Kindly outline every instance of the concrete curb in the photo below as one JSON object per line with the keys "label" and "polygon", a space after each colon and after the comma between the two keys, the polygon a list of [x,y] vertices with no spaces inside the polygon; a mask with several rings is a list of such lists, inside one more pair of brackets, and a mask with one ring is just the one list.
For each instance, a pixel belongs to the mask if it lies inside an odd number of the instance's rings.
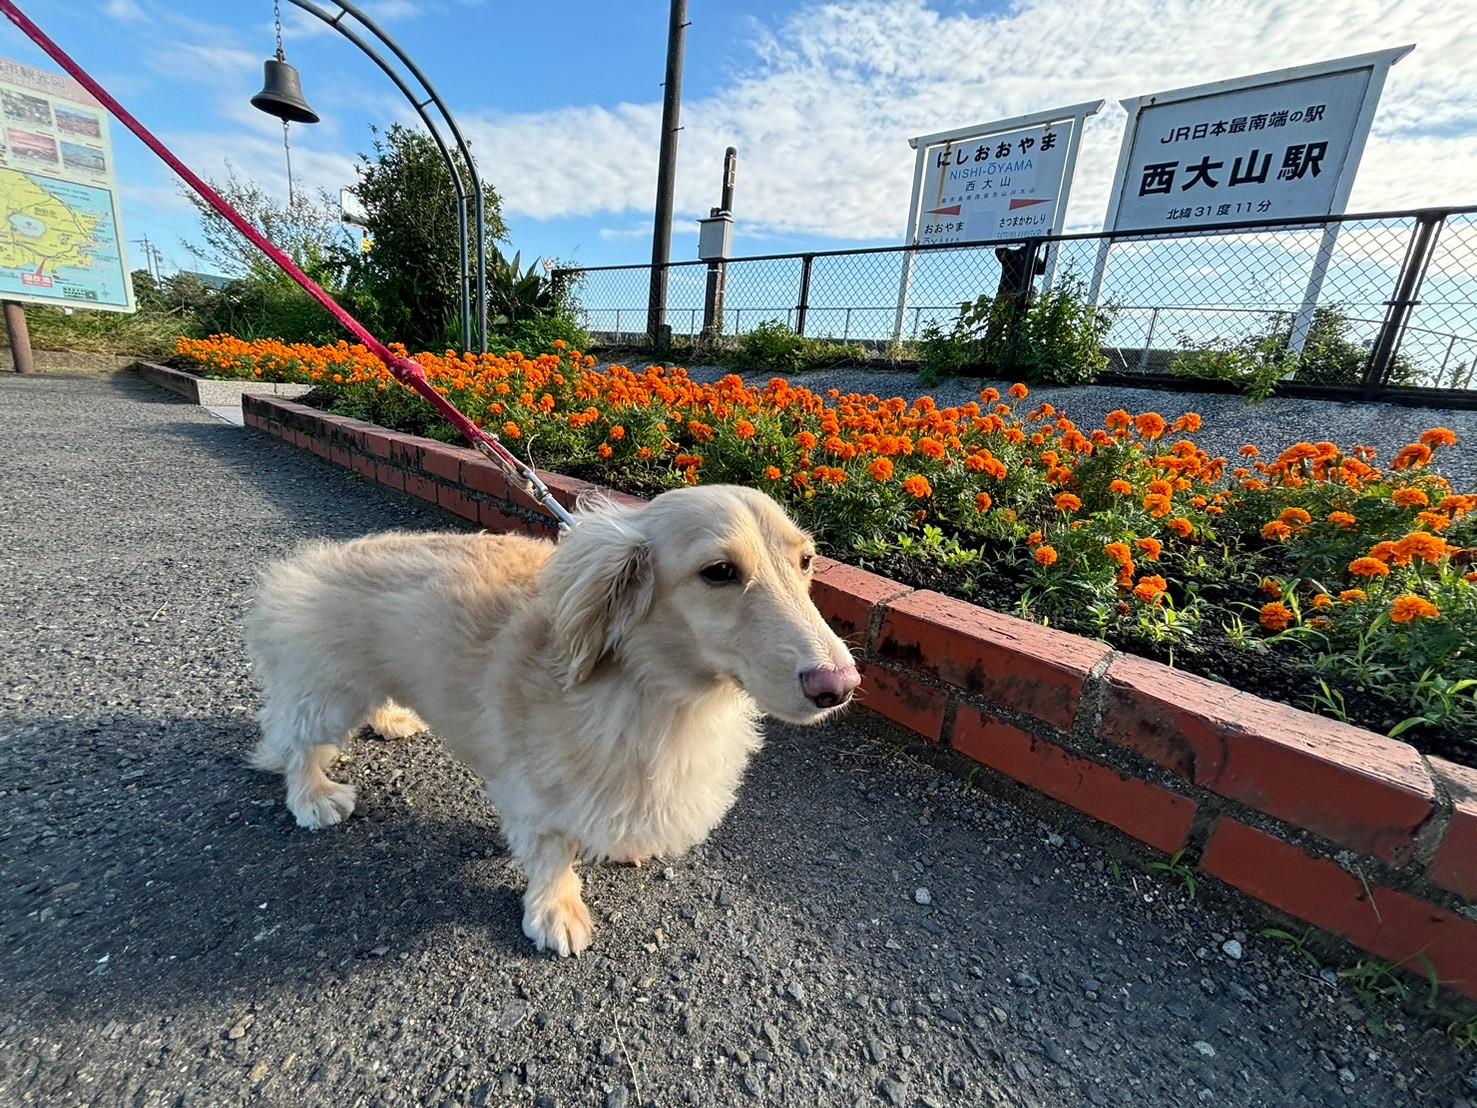
{"label": "concrete curb", "polygon": [[145,380],[176,393],[197,404],[210,407],[240,407],[245,395],[264,395],[286,397],[299,397],[310,391],[311,385],[279,382],[211,380],[156,363],[140,360],[133,363],[132,368]]}
{"label": "concrete curb", "polygon": [[[1477,771],[1422,754],[1402,742],[1282,705],[1075,636],[892,581],[834,560],[820,559],[812,592],[818,608],[854,649],[862,670],[864,707],[1017,783],[1098,820],[1279,910],[1422,975],[1428,960],[1445,987],[1477,997]],[[245,423],[395,489],[420,497],[489,529],[554,537],[555,524],[478,453],[269,397],[243,395]],[[565,506],[596,485],[540,471]],[[618,501],[639,505],[639,498],[613,493]]]}

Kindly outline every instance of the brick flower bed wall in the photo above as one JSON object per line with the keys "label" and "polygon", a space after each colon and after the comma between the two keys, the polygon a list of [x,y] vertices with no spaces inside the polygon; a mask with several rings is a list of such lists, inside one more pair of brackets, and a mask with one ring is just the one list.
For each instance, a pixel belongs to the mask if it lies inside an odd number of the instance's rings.
{"label": "brick flower bed wall", "polygon": [[[1426,958],[1446,986],[1477,999],[1477,771],[1422,754],[1407,744],[1266,700],[1084,639],[890,580],[842,563],[821,559],[812,592],[819,609],[854,649],[863,672],[862,704],[885,718],[1168,855],[1184,851],[1183,862],[1279,910],[1419,973]],[[554,525],[479,454],[269,397],[244,396],[245,423],[389,487],[423,498],[488,529],[553,536]],[[544,472],[543,478],[566,507],[591,484]]]}

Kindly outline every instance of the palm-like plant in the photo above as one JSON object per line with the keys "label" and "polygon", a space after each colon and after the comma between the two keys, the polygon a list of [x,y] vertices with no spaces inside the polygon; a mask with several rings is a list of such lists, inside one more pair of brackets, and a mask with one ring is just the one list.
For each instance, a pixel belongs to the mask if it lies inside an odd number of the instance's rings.
{"label": "palm-like plant", "polygon": [[489,260],[488,273],[488,303],[489,321],[492,327],[506,328],[528,320],[546,318],[554,314],[556,304],[552,282],[538,272],[539,264],[536,260],[524,272],[521,268],[521,251],[508,261],[499,251],[494,250]]}

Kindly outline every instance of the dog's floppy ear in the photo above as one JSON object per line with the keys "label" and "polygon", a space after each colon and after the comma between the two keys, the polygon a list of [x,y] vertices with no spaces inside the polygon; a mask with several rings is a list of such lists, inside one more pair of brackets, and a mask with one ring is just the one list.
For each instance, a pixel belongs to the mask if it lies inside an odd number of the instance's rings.
{"label": "dog's floppy ear", "polygon": [[540,588],[551,619],[554,640],[567,659],[566,688],[586,679],[599,661],[648,613],[654,589],[654,572],[650,550],[638,529],[632,525],[631,512],[601,504],[596,511],[580,515],[578,524],[564,536],[543,571]]}

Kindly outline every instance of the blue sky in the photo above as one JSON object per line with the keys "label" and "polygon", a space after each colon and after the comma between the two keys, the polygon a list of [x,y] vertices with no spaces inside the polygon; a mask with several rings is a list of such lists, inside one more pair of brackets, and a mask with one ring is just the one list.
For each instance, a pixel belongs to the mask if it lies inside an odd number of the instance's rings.
{"label": "blue sky", "polygon": [[[1418,46],[1392,73],[1350,207],[1356,210],[1477,202],[1477,88],[1467,64],[1477,53],[1477,20],[1448,0],[1347,0],[1322,6],[1296,0],[1034,0],[1011,4],[915,1],[691,0],[674,258],[695,256],[695,218],[716,202],[723,147],[739,147],[738,253],[762,253],[900,241],[912,164],[907,136],[1102,97],[1111,102],[1086,133],[1068,218],[1073,230],[1100,226],[1124,118],[1117,98],[1413,42]],[[505,0],[361,0],[422,65],[470,133],[483,175],[503,193],[512,246],[531,256],[599,264],[649,259],[667,6],[663,0],[529,4]],[[219,178],[230,160],[237,171],[286,193],[279,127],[247,105],[272,47],[271,4],[255,0],[22,0],[27,12],[199,171]],[[414,118],[389,82],[349,44],[284,2],[288,53],[323,124],[293,128],[294,166],[309,187],[352,185],[352,156],[370,145],[369,126]],[[182,242],[192,237],[194,220],[166,169],[115,124],[127,237],[154,239],[171,266],[195,267]],[[0,32],[0,55],[43,66],[45,58],[7,23]]]}

